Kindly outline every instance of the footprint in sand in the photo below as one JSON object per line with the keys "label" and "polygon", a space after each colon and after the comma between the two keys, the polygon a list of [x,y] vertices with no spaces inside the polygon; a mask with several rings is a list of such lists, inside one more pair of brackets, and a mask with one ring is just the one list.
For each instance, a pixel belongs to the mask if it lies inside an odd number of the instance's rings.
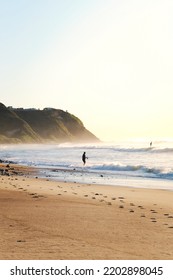
{"label": "footprint in sand", "polygon": [[155,218],[150,218],[151,220],[151,222],[157,222]]}
{"label": "footprint in sand", "polygon": [[111,206],[113,204],[111,202],[107,202],[107,205]]}
{"label": "footprint in sand", "polygon": [[119,208],[121,208],[121,209],[125,207],[122,205],[120,205]]}
{"label": "footprint in sand", "polygon": [[116,198],[114,197],[110,198],[113,200],[116,200]]}
{"label": "footprint in sand", "polygon": [[150,212],[155,213],[153,214],[157,213],[157,211],[152,209],[151,208]]}
{"label": "footprint in sand", "polygon": [[130,213],[134,213],[134,210],[130,209],[129,211]]}
{"label": "footprint in sand", "polygon": [[135,206],[135,204],[134,203],[130,203],[130,206]]}

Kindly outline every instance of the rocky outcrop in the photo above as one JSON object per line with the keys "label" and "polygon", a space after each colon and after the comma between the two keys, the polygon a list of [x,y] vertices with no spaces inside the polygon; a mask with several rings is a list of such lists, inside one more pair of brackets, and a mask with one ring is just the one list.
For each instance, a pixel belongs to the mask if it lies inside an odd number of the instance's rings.
{"label": "rocky outcrop", "polygon": [[4,104],[0,103],[0,143],[33,143],[56,142],[60,143],[65,142],[96,142],[100,140],[83,126],[83,122],[75,116],[69,113],[62,110],[51,108],[46,108],[42,110],[38,110],[33,108],[29,109],[6,107]]}

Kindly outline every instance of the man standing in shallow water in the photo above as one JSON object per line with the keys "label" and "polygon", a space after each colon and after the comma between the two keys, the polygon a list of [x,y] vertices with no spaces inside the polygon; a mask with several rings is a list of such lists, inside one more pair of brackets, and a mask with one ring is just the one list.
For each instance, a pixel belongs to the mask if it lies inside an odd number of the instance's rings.
{"label": "man standing in shallow water", "polygon": [[84,165],[86,164],[86,159],[88,159],[86,156],[86,152],[84,152],[82,156],[82,160]]}

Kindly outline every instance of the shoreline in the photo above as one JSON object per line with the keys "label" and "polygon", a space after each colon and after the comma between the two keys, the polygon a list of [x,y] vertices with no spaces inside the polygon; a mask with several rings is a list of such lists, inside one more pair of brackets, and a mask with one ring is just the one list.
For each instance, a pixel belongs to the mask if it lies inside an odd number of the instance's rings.
{"label": "shoreline", "polygon": [[0,259],[8,260],[13,259],[69,259],[81,260],[84,259],[129,259],[133,260],[138,259],[152,259],[156,260],[163,259],[173,259],[173,211],[172,207],[173,195],[173,191],[165,190],[147,189],[91,184],[85,184],[74,182],[62,182],[55,181],[51,178],[44,179],[39,177],[38,169],[10,164],[8,168],[6,164],[1,164],[1,168],[5,168],[10,175],[0,175]]}
{"label": "shoreline", "polygon": [[[39,170],[39,175],[43,178],[48,178],[55,181],[62,182],[66,181],[70,183],[73,182],[81,184],[87,184],[109,186],[114,186],[125,187],[136,188],[149,189],[164,190],[173,191],[173,188],[172,181],[160,178],[152,178],[128,177],[128,178],[124,175],[103,174],[104,172],[99,173],[91,171],[73,168],[62,168],[48,167],[50,168],[42,167],[33,167]],[[111,179],[114,178],[113,180]]]}

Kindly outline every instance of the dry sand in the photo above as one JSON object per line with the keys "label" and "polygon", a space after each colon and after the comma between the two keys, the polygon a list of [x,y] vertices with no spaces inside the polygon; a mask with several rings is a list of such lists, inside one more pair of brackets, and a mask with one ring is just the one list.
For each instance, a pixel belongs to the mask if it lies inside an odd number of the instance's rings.
{"label": "dry sand", "polygon": [[41,179],[36,177],[35,170],[21,167],[9,165],[13,168],[6,167],[6,175],[0,175],[0,259],[8,260],[11,259],[39,259],[58,260],[63,259],[70,260],[75,259],[79,260],[86,259],[132,259],[151,259],[155,260],[162,259],[173,259],[173,192],[169,191],[131,188],[127,187],[92,185],[75,183],[51,181],[46,179]]}

